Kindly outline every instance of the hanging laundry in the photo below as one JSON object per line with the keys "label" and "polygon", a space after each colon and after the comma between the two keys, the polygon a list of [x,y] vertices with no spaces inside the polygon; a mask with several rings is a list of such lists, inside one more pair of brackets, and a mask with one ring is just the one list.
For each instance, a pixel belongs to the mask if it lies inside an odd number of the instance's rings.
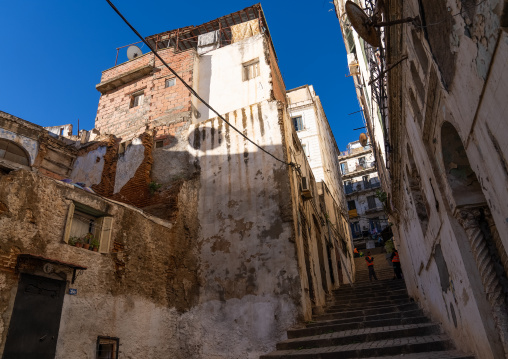
{"label": "hanging laundry", "polygon": [[217,30],[215,31],[209,32],[198,36],[198,43],[197,50],[198,54],[202,54],[216,49],[219,48],[219,31]]}
{"label": "hanging laundry", "polygon": [[240,24],[231,26],[232,38],[231,43],[237,42],[253,36],[261,33],[259,25],[259,19],[255,19],[247,22],[244,22]]}

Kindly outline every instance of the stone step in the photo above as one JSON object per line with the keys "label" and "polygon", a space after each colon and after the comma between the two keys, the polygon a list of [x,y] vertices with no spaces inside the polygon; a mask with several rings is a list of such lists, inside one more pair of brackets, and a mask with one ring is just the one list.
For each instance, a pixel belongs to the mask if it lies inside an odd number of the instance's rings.
{"label": "stone step", "polygon": [[360,323],[364,322],[367,323],[373,321],[393,319],[398,319],[411,318],[425,315],[421,309],[417,309],[415,310],[405,311],[388,313],[366,316],[355,317],[339,319],[333,319],[317,321],[307,322],[306,327],[308,328],[319,327],[328,325],[349,324]]}
{"label": "stone step", "polygon": [[362,301],[362,300],[342,302],[335,302],[332,304],[328,305],[328,308],[334,310],[339,310],[347,308],[353,309],[356,308],[361,308],[365,309],[373,307],[390,305],[391,304],[403,304],[407,303],[411,301],[410,297],[406,295],[401,295],[403,296],[399,296],[392,298],[377,298],[377,300],[370,300]]}
{"label": "stone step", "polygon": [[330,305],[346,305],[353,304],[361,302],[366,304],[376,302],[383,300],[411,299],[410,298],[405,290],[395,291],[388,294],[382,295],[371,296],[362,298],[350,297],[349,298],[345,297],[333,297],[330,301]]}
{"label": "stone step", "polygon": [[314,315],[313,318],[314,321],[324,320],[331,319],[340,319],[365,316],[380,314],[384,314],[388,313],[399,312],[418,309],[417,303],[407,303],[409,304],[387,306],[374,308],[370,309],[360,310],[346,311],[334,313],[326,313],[318,315]]}
{"label": "stone step", "polygon": [[452,350],[450,351],[438,351],[434,352],[414,353],[402,355],[389,356],[377,357],[370,357],[365,359],[475,359],[475,357],[471,355],[464,354],[457,351]]}
{"label": "stone step", "polygon": [[261,356],[260,359],[337,359],[380,357],[390,355],[404,355],[413,353],[443,351],[453,349],[453,346],[449,338],[443,335],[427,335],[421,336],[399,338],[368,342],[318,348],[301,348],[289,350],[280,350]]}
{"label": "stone step", "polygon": [[356,283],[353,286],[349,285],[344,285],[340,288],[332,291],[334,293],[339,293],[348,294],[366,291],[385,291],[397,288],[397,289],[402,288],[406,288],[403,280],[398,280],[387,279],[383,280],[380,280],[372,282]]}
{"label": "stone step", "polygon": [[330,306],[326,307],[323,314],[337,313],[353,311],[361,309],[361,310],[365,310],[374,309],[381,307],[396,306],[406,304],[411,304],[412,302],[408,299],[404,299],[402,300],[387,300],[374,303],[367,303],[365,304],[359,303],[356,305],[350,305]]}
{"label": "stone step", "polygon": [[317,326],[311,326],[306,328],[290,330],[287,333],[289,339],[302,338],[302,337],[326,334],[347,330],[382,327],[400,325],[430,323],[430,320],[424,316],[414,316],[416,317],[400,318],[394,318],[350,323],[332,324]]}
{"label": "stone step", "polygon": [[415,324],[399,325],[383,327],[367,328],[355,329],[318,335],[302,338],[289,339],[278,343],[276,347],[277,350],[288,350],[302,348],[320,348],[325,347],[346,345],[355,343],[366,342],[370,342],[422,335],[431,335],[440,333],[440,329],[437,324],[429,323]]}
{"label": "stone step", "polygon": [[403,295],[407,295],[407,292],[405,288],[398,289],[389,291],[384,291],[372,292],[367,295],[365,294],[350,294],[334,293],[331,297],[334,301],[339,302],[355,301],[356,302],[360,300],[364,301],[373,300],[378,300],[382,298],[388,298],[391,296]]}

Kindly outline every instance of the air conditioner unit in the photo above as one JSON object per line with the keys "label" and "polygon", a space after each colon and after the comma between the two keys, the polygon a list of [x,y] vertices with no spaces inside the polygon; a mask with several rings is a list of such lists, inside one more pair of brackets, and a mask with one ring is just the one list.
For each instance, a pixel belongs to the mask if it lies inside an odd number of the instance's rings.
{"label": "air conditioner unit", "polygon": [[302,197],[304,197],[304,199],[309,199],[313,198],[308,181],[306,177],[302,177],[301,187],[302,191]]}

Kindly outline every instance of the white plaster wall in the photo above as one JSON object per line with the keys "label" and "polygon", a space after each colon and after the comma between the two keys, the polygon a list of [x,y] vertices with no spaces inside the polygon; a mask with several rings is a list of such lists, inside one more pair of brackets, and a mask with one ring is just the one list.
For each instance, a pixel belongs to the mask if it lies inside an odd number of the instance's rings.
{"label": "white plaster wall", "polygon": [[35,140],[18,134],[7,130],[0,127],[0,137],[15,142],[19,145],[23,147],[28,153],[30,157],[30,165],[33,165],[35,159],[38,153],[38,142]]}
{"label": "white plaster wall", "polygon": [[[196,342],[204,343],[202,351],[204,357],[225,358],[254,358],[273,349],[276,341],[285,337],[285,330],[301,316],[301,308],[297,306],[300,296],[300,278],[292,235],[292,222],[284,222],[280,204],[289,201],[290,193],[285,194],[284,186],[289,180],[286,167],[260,151],[217,118],[190,127],[192,131],[198,129],[202,134],[200,145],[190,144],[188,149],[199,162],[201,173],[198,215],[201,227],[199,238],[203,288],[200,306],[196,309],[196,319],[202,323],[194,335]],[[231,123],[277,157],[283,158],[281,131],[279,125],[277,103],[264,101],[259,106],[255,105],[225,114]],[[209,325],[214,330],[205,330]]]}
{"label": "white plaster wall", "polygon": [[118,193],[122,188],[134,175],[136,171],[143,161],[144,157],[144,153],[145,149],[140,138],[134,138],[131,144],[126,148],[124,153],[120,155],[117,164],[117,168],[116,172],[114,193]]}
{"label": "white plaster wall", "polygon": [[95,184],[99,184],[101,180],[102,173],[104,166],[104,155],[106,154],[107,146],[102,146],[94,150],[89,152],[82,156],[77,157],[70,177],[74,182],[83,182],[89,187]]}
{"label": "white plaster wall", "polygon": [[[221,114],[227,113],[262,101],[270,98],[271,84],[270,85],[271,70],[266,60],[264,46],[264,35],[259,34],[254,36],[199,56],[198,87],[198,94]],[[260,76],[248,81],[243,81],[243,63],[259,58]],[[217,116],[201,103],[196,106],[201,116],[198,120],[203,121]]]}
{"label": "white plaster wall", "polygon": [[307,149],[307,157],[313,173],[317,182],[325,182],[330,190],[335,201],[345,208],[345,202],[340,179],[340,175],[337,171],[338,163],[337,159],[338,153],[337,147],[319,98],[315,93],[312,86],[304,86],[287,92],[289,103],[289,112],[291,117],[302,117],[304,129],[296,132],[301,142]]}

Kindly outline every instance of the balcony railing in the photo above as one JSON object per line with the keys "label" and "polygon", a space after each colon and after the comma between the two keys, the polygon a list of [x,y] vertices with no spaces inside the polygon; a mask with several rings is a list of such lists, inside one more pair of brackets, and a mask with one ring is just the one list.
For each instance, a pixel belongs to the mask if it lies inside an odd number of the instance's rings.
{"label": "balcony railing", "polygon": [[353,173],[358,172],[371,168],[375,167],[375,161],[371,161],[373,162],[363,163],[358,163],[356,164],[354,169],[350,170],[349,168],[341,168],[341,171],[342,175],[352,174]]}
{"label": "balcony railing", "polygon": [[366,190],[378,188],[380,187],[380,183],[379,178],[375,177],[376,178],[372,178],[368,181],[361,181],[353,183],[349,185],[344,186],[345,194],[349,194]]}
{"label": "balcony railing", "polygon": [[370,144],[364,147],[360,147],[352,149],[349,149],[345,151],[340,152],[340,156],[348,156],[353,154],[358,153],[372,149]]}

